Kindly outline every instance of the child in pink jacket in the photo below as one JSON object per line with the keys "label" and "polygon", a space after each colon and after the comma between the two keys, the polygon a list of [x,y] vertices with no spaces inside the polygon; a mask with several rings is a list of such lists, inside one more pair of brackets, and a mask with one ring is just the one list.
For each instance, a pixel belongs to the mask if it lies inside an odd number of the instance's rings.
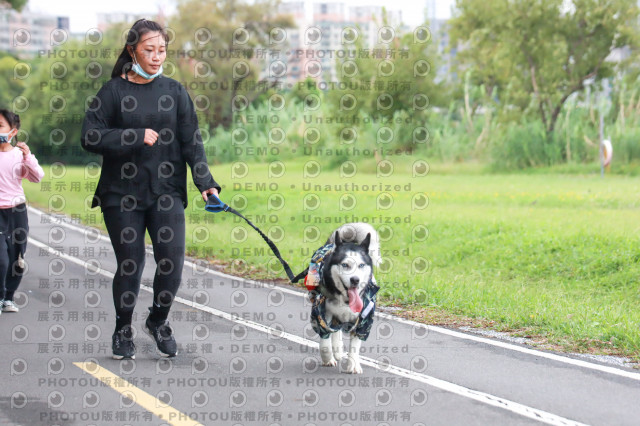
{"label": "child in pink jacket", "polygon": [[19,285],[24,272],[24,255],[27,247],[28,223],[26,200],[21,181],[25,178],[32,182],[40,182],[45,173],[34,155],[30,153],[29,147],[23,142],[12,143],[20,127],[20,120],[19,116],[5,109],[0,109],[0,290],[1,312],[18,312],[18,308],[13,301],[13,296]]}

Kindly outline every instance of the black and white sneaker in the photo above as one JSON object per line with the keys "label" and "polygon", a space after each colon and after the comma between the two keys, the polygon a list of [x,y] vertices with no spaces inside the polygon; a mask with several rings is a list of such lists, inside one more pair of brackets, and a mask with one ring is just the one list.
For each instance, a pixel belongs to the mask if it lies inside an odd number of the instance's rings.
{"label": "black and white sneaker", "polygon": [[121,329],[115,332],[112,337],[112,343],[113,359],[120,360],[126,358],[135,359],[135,345],[133,342],[133,335],[132,331],[131,326],[126,326]]}
{"label": "black and white sneaker", "polygon": [[154,339],[157,345],[158,352],[164,357],[174,357],[178,354],[177,344],[173,335],[173,329],[170,327],[168,319],[158,324],[152,323],[148,318],[145,322],[143,329],[146,333]]}

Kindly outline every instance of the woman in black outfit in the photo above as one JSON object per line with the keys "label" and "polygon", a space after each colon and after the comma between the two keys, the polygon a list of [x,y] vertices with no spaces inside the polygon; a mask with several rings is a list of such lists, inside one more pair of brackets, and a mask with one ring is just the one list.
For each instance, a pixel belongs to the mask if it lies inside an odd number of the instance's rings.
{"label": "woman in black outfit", "polygon": [[100,206],[118,264],[113,281],[113,295],[116,314],[116,325],[112,340],[113,358],[135,358],[131,324],[145,261],[145,229],[149,232],[157,266],[153,283],[153,303],[143,329],[155,340],[161,355],[171,357],[177,355],[177,346],[167,319],[169,311],[181,281],[185,249],[185,219],[184,210],[187,206],[186,163],[190,166],[194,182],[206,202],[209,194],[218,194],[221,190],[209,171],[192,100],[182,85],[175,80],[162,76],[162,64],[166,58],[167,34],[157,22],[142,19],[135,22],[128,34],[125,46],[116,63],[109,81],[100,89],[87,111],[83,124],[81,142],[85,150],[102,155],[103,159],[101,174],[91,207]]}

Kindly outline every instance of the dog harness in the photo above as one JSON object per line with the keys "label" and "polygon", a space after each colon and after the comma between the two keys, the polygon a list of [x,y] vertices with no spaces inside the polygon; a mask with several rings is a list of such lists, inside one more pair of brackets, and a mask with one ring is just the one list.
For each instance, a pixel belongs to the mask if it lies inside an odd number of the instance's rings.
{"label": "dog harness", "polygon": [[[359,338],[364,341],[368,338],[373,322],[377,293],[379,289],[372,274],[372,277],[365,289],[363,296],[363,308],[355,322],[340,323],[335,317],[330,325],[326,323],[326,297],[317,290],[313,290],[309,291],[309,297],[312,304],[311,315],[310,319],[313,330],[323,339],[329,338],[331,334],[338,331],[349,332],[355,334]],[[311,264],[316,266],[320,274],[320,283],[323,283],[322,268],[325,259],[333,248],[335,244],[327,244],[318,249],[312,257]]]}

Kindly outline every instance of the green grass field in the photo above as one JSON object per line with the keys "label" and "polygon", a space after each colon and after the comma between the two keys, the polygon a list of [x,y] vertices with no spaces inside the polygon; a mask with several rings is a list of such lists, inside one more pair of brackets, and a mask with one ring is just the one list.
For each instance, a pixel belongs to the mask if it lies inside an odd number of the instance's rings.
{"label": "green grass field", "polygon": [[[339,170],[322,169],[317,177],[305,176],[302,160],[288,162],[282,177],[270,176],[268,163],[249,164],[246,177],[233,176],[231,163],[211,167],[216,180],[225,186],[220,197],[250,218],[274,240],[296,273],[304,268],[314,250],[319,247],[333,229],[346,221],[367,219],[381,232],[385,261],[375,274],[382,287],[380,300],[383,304],[401,306],[408,310],[431,309],[482,320],[495,321],[494,328],[545,337],[548,342],[574,350],[597,350],[640,357],[640,179],[635,177],[540,173],[530,174],[482,174],[475,168],[458,170],[457,166],[432,166],[430,174],[414,178],[410,169],[415,158],[396,159],[391,176],[376,176],[375,162],[360,163],[354,177],[341,176]],[[230,213],[204,213],[203,201],[190,181],[190,202],[187,212],[187,250],[190,255],[204,257],[227,267],[230,273],[247,274],[264,279],[286,276],[258,234]],[[24,182],[30,204],[52,211],[74,216],[88,224],[104,229],[100,209],[87,209],[97,177],[87,177],[83,168],[68,168],[64,174],[45,165],[45,186]],[[60,193],[65,199],[65,207],[58,211],[51,209],[50,196]],[[343,187],[346,183],[360,185],[357,191]],[[428,196],[428,206],[423,208],[424,195]],[[386,209],[390,195],[394,203]],[[306,188],[307,183],[321,188]]]}

